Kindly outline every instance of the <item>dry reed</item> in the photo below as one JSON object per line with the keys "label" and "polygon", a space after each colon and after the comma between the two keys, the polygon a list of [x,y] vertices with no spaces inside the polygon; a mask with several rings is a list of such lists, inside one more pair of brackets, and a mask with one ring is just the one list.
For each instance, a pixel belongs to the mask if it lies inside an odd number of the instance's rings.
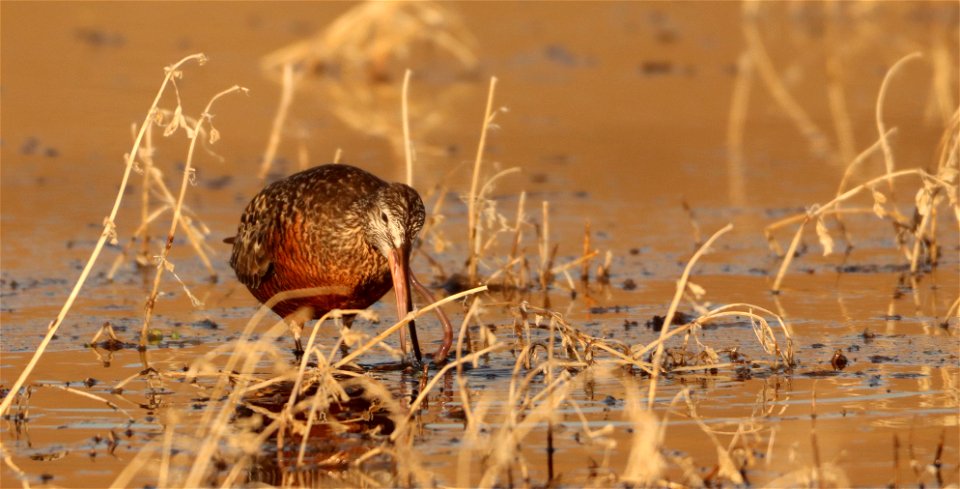
{"label": "dry reed", "polygon": [[292,103],[297,84],[303,75],[302,70],[295,67],[294,63],[288,62],[282,66],[282,84],[280,101],[273,121],[271,130],[258,173],[258,178],[265,179],[268,175],[275,158],[281,139],[284,125],[288,115],[289,108]]}
{"label": "dry reed", "polygon": [[410,136],[409,111],[409,104],[408,100],[410,80],[412,75],[412,71],[408,69],[405,73],[402,88],[402,108],[401,112],[403,132],[406,175],[405,181],[408,186],[413,186],[413,178],[414,154],[412,142]]}
{"label": "dry reed", "polygon": [[487,132],[496,115],[493,106],[494,95],[497,81],[496,77],[491,77],[490,82],[488,96],[481,129],[477,152],[472,173],[470,192],[468,198],[468,235],[467,244],[468,250],[467,269],[469,284],[477,284],[477,273],[480,251],[480,241],[478,237],[479,227],[479,217],[477,188],[479,183],[480,171],[486,144]]}

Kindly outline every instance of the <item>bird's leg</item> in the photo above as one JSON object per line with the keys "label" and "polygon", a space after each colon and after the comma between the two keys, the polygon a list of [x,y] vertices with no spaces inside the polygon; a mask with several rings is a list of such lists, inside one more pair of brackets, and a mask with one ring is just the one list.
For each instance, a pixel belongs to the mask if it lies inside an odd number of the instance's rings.
{"label": "bird's leg", "polygon": [[[350,329],[355,318],[355,315],[346,315],[341,318],[343,327]],[[345,342],[341,341],[339,348],[341,352],[341,356],[345,357],[349,354],[350,350],[349,346]]]}
{"label": "bird's leg", "polygon": [[301,337],[303,328],[303,322],[298,319],[292,319],[288,321],[289,327],[294,337],[295,343],[295,348],[294,352],[299,358],[304,352],[301,341]]}
{"label": "bird's leg", "polygon": [[[434,361],[437,365],[443,363],[452,346],[453,334],[453,328],[448,318],[442,309],[438,307],[435,311],[443,327],[443,340],[441,345],[434,356]],[[427,302],[432,303],[436,302],[429,290],[418,280],[415,274],[411,270],[410,274],[411,280],[417,292],[421,294]]]}
{"label": "bird's leg", "polygon": [[[415,321],[411,320],[408,324],[409,332],[410,332],[413,349],[414,358],[418,364],[422,363],[422,356],[415,327]],[[409,359],[409,352],[406,342],[406,333],[403,328],[398,330],[400,347],[403,357],[403,362],[407,362]],[[412,298],[408,295],[408,310],[412,310]]]}

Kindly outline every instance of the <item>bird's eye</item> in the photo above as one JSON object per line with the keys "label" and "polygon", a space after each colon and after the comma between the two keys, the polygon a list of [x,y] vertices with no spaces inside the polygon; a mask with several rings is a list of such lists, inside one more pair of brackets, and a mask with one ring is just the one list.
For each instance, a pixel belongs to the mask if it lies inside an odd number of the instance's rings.
{"label": "bird's eye", "polygon": [[380,215],[381,219],[384,224],[387,224],[388,222],[388,218],[387,213],[382,211]]}

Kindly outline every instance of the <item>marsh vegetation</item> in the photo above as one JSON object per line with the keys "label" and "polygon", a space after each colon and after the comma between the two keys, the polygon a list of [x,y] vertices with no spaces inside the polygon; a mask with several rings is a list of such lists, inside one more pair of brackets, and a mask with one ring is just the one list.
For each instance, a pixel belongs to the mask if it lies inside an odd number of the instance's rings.
{"label": "marsh vegetation", "polygon": [[[224,6],[113,6],[84,18],[43,5],[4,4],[4,41],[47,35],[56,45],[4,43],[2,347],[3,485],[198,487],[202,486],[499,487],[956,486],[958,465],[960,242],[957,4],[947,3],[748,3],[737,4],[461,5],[422,3],[296,5],[281,13],[255,3],[227,13]],[[397,320],[388,302],[363,311],[333,311],[304,331],[305,354],[294,356],[287,324],[249,296],[227,268],[221,238],[232,235],[243,205],[265,182],[328,161],[348,162],[419,189],[429,214],[412,262],[438,299]],[[10,98],[47,99],[31,84],[42,70],[31,64],[9,69],[6,60],[37,60],[57,49],[76,56],[70,68],[88,73],[55,121],[30,116],[32,105]],[[454,318],[455,346],[445,363],[404,364],[395,333],[416,318],[424,343],[440,342],[435,307]],[[111,122],[138,116],[130,131],[81,132],[89,107],[104,108]],[[195,14],[182,25],[134,29],[130,19],[148,13],[164,19],[170,9]],[[203,23],[214,14],[246,34],[232,45]],[[47,17],[41,33],[7,24]],[[280,36],[291,43],[264,53],[263,39]],[[70,93],[67,79],[43,82],[57,94]],[[163,62],[124,65],[129,56]],[[341,318],[357,313],[352,329]]]}

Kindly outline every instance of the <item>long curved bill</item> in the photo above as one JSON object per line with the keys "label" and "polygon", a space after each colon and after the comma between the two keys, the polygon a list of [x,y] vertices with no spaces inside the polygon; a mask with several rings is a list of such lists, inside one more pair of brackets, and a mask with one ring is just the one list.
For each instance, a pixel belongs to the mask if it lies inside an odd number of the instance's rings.
{"label": "long curved bill", "polygon": [[[397,248],[390,251],[387,257],[393,281],[393,287],[396,297],[398,320],[403,319],[412,309],[412,303],[409,266],[409,248]],[[415,323],[412,319],[408,324],[415,356],[418,362],[422,363],[422,356],[418,341]],[[400,332],[401,349],[406,353],[405,336]]]}

